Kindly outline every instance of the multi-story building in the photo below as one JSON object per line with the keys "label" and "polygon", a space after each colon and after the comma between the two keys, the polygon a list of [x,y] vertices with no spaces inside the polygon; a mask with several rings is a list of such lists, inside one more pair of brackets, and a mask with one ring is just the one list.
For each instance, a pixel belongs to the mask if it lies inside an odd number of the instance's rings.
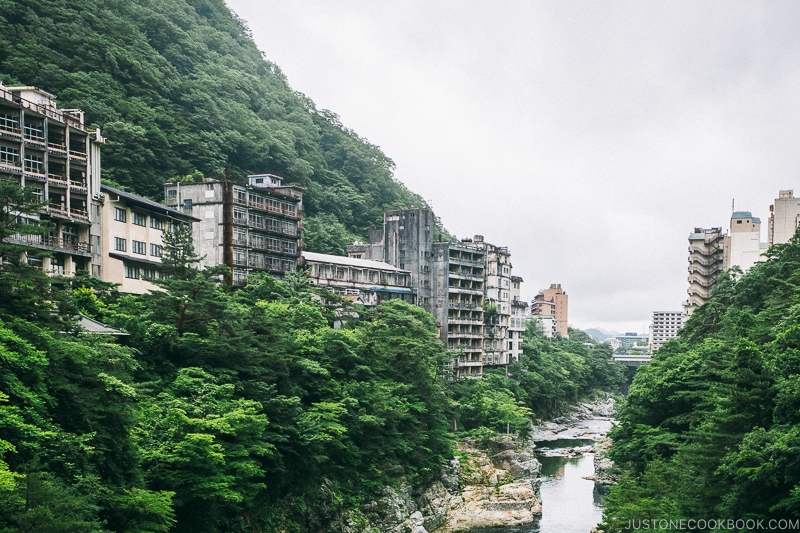
{"label": "multi-story building", "polygon": [[537,332],[542,335],[548,338],[553,338],[556,334],[556,320],[554,315],[550,314],[542,314],[534,315],[532,312],[531,319],[535,321]]}
{"label": "multi-story building", "polygon": [[511,361],[509,345],[510,334],[509,330],[511,318],[511,269],[510,254],[507,247],[500,247],[485,243],[482,236],[476,235],[473,241],[477,244],[483,244],[486,251],[485,288],[485,301],[487,312],[485,317],[486,323],[484,329],[484,364],[489,366],[500,365],[506,365]]}
{"label": "multi-story building", "polygon": [[456,377],[479,377],[483,376],[485,337],[484,333],[485,321],[484,313],[485,283],[485,251],[483,246],[468,242],[460,243],[437,243],[433,245],[433,255],[431,283],[434,296],[433,314],[440,329],[440,337],[453,357],[453,365]]}
{"label": "multi-story building", "polygon": [[663,344],[672,339],[677,338],[684,321],[684,315],[683,311],[654,311],[652,323],[650,330],[650,339],[649,344],[651,353],[657,351]]}
{"label": "multi-story building", "polygon": [[302,201],[302,188],[290,185],[283,185],[282,178],[269,174],[249,176],[248,186],[235,184],[226,180],[207,179],[201,183],[165,183],[166,204],[179,209],[199,219],[194,230],[195,246],[198,255],[203,256],[202,266],[228,265],[232,270],[232,285],[244,285],[249,274],[253,272],[264,271],[278,277],[287,272],[296,270],[301,261]]}
{"label": "multi-story building", "polygon": [[800,224],[800,198],[795,198],[793,194],[793,190],[781,190],[774,204],[770,206],[770,214],[768,230],[768,245],[787,243],[795,234]]}
{"label": "multi-story building", "polygon": [[371,307],[389,299],[401,299],[410,303],[415,303],[415,295],[411,285],[411,273],[383,262],[367,260],[359,258],[345,257],[303,251],[304,266],[308,268],[310,281],[316,285],[325,287],[351,301]]}
{"label": "multi-story building", "polygon": [[711,289],[721,272],[728,268],[727,255],[725,248],[726,237],[719,226],[715,228],[694,228],[694,232],[689,237],[689,258],[688,275],[689,286],[688,293],[689,297],[683,306],[686,314],[691,315],[694,310],[706,302],[710,297]]}
{"label": "multi-story building", "polygon": [[534,299],[531,304],[531,314],[533,317],[544,316],[553,316],[555,319],[555,331],[564,338],[568,338],[568,296],[563,290],[560,284],[551,284],[550,288],[541,290]]}
{"label": "multi-story building", "polygon": [[752,216],[750,211],[738,211],[733,213],[730,222],[730,232],[725,241],[726,259],[728,268],[737,265],[745,272],[761,259],[761,253],[765,250],[761,248],[760,235],[760,219]]}
{"label": "multi-story building", "polygon": [[510,292],[511,300],[510,304],[511,310],[510,322],[508,330],[508,347],[510,360],[518,360],[522,354],[522,336],[526,326],[528,303],[521,299],[521,285],[524,280],[520,277],[512,275],[510,279],[511,283],[511,290]]}
{"label": "multi-story building", "polygon": [[385,211],[383,228],[373,228],[370,232],[370,245],[358,244],[348,247],[348,255],[352,257],[363,254],[364,258],[387,263],[411,272],[413,288],[416,294],[416,304],[435,316],[431,277],[436,223],[435,215],[429,208],[416,208],[414,209],[396,209]]}
{"label": "multi-story building", "polygon": [[85,127],[83,111],[73,109],[58,109],[54,95],[35,87],[8,87],[0,84],[0,179],[11,179],[23,186],[31,188],[44,205],[38,218],[51,227],[48,235],[21,234],[14,239],[18,243],[47,251],[50,257],[38,258],[33,254],[28,255],[28,263],[51,273],[70,276],[78,271],[89,271],[92,260],[91,242],[99,236],[100,146],[104,141],[99,131]]}
{"label": "multi-story building", "polygon": [[97,242],[93,244],[93,250],[99,258],[95,261],[97,269],[96,275],[106,281],[120,284],[119,291],[129,293],[144,293],[153,288],[151,281],[161,276],[161,261],[163,249],[163,233],[169,231],[176,224],[188,224],[200,222],[196,218],[143,197],[102,184],[101,229],[101,235]]}

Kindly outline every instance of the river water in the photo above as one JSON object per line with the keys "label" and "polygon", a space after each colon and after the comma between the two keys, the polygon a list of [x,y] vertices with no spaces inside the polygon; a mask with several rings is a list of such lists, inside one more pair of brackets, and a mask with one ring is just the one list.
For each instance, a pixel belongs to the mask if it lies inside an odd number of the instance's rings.
{"label": "river water", "polygon": [[537,457],[541,464],[541,494],[543,513],[540,520],[526,526],[472,529],[469,533],[589,533],[602,519],[602,491],[593,481],[584,479],[594,474],[593,454],[586,454],[572,458],[557,455],[558,449],[585,446],[591,444],[610,429],[612,423],[607,420],[587,420],[578,423],[567,431],[559,432],[557,440],[537,441]]}

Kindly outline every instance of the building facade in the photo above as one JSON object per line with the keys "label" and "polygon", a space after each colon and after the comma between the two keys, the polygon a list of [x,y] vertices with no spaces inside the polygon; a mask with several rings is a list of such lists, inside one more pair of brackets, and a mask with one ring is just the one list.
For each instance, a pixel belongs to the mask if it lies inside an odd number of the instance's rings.
{"label": "building facade", "polygon": [[684,321],[685,316],[683,311],[654,311],[650,333],[650,352],[654,353],[665,343],[670,340],[677,338]]}
{"label": "building facade", "polygon": [[688,298],[683,307],[686,314],[690,315],[698,307],[708,301],[712,287],[722,271],[728,268],[727,255],[725,245],[726,237],[719,226],[715,228],[695,228],[693,233],[689,235],[688,278],[689,285],[688,292]]}
{"label": "building facade", "polygon": [[262,271],[281,278],[286,272],[295,271],[301,263],[302,203],[302,188],[282,183],[282,178],[269,174],[248,176],[248,186],[234,184],[229,181],[208,179],[201,183],[165,183],[166,204],[198,219],[194,230],[195,246],[198,255],[203,256],[202,266],[228,265],[232,271],[232,284],[238,286],[244,285],[250,273]]}
{"label": "building facade", "polygon": [[531,317],[546,316],[553,316],[555,320],[555,332],[565,338],[568,338],[568,296],[563,290],[560,284],[551,284],[550,288],[541,290],[534,299],[531,304]]}
{"label": "building facade", "polygon": [[411,275],[410,271],[400,269],[386,263],[357,258],[345,257],[303,251],[304,266],[308,269],[309,278],[314,285],[325,287],[337,294],[355,303],[371,307],[389,299],[401,299],[414,305],[416,299],[411,284]]}
{"label": "building facade", "polygon": [[523,352],[522,347],[522,337],[526,327],[527,316],[528,312],[528,303],[522,300],[521,295],[521,285],[523,281],[522,277],[512,275],[510,279],[511,283],[511,289],[510,293],[511,299],[510,305],[511,311],[508,341],[509,356],[511,360],[518,361]]}
{"label": "building facade", "polygon": [[47,272],[59,275],[72,275],[79,271],[90,272],[93,255],[91,243],[99,240],[100,222],[99,218],[100,182],[100,146],[104,141],[99,131],[85,127],[82,110],[57,108],[54,95],[35,87],[8,87],[0,84],[0,179],[9,179],[31,189],[44,204],[38,218],[51,228],[48,235],[19,234],[12,240],[30,247],[47,251],[51,257],[38,258],[35,254],[28,254],[28,263]]}
{"label": "building facade", "polygon": [[761,222],[759,218],[755,217],[748,211],[738,211],[733,213],[730,222],[730,231],[725,243],[728,269],[737,264],[745,273],[757,262],[761,260],[761,254],[764,250],[761,246]]}
{"label": "building facade", "polygon": [[794,235],[800,225],[800,198],[795,198],[793,194],[793,190],[781,190],[774,204],[770,206],[770,216],[768,226],[768,245],[787,243]]}
{"label": "building facade", "polygon": [[102,184],[101,221],[101,237],[93,248],[99,258],[95,263],[97,276],[106,281],[120,284],[119,291],[127,293],[144,293],[154,288],[151,280],[161,278],[161,260],[163,252],[163,234],[177,224],[190,224],[200,222],[196,218],[143,197]]}

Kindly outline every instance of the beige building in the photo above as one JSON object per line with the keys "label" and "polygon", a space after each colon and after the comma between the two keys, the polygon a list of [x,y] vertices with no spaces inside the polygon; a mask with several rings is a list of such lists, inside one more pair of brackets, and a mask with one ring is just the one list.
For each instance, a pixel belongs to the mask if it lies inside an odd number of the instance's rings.
{"label": "beige building", "polygon": [[410,303],[415,303],[415,296],[411,286],[411,273],[383,262],[303,251],[302,256],[310,279],[314,285],[325,287],[337,294],[355,303],[371,307],[389,299],[401,299]]}
{"label": "beige building", "polygon": [[283,185],[282,178],[269,174],[249,176],[249,184],[245,186],[222,180],[208,179],[200,183],[165,183],[166,204],[199,219],[194,228],[195,247],[198,255],[205,257],[201,266],[228,265],[232,270],[232,285],[243,286],[249,273],[263,271],[281,278],[285,272],[295,271],[301,261],[302,203],[302,188],[291,185]]}
{"label": "beige building", "polygon": [[518,361],[523,352],[522,347],[522,336],[526,326],[528,307],[528,303],[521,299],[521,285],[523,281],[522,277],[512,275],[510,279],[511,283],[510,302],[511,311],[510,322],[508,330],[508,347],[510,360]]}
{"label": "beige building", "polygon": [[684,321],[684,315],[683,311],[655,311],[653,314],[652,324],[650,330],[650,352],[652,353],[656,351],[665,343],[670,340],[677,338]]}
{"label": "beige building", "polygon": [[728,256],[725,249],[726,236],[722,231],[721,227],[715,228],[694,228],[694,232],[689,236],[688,277],[689,287],[687,292],[689,296],[683,307],[686,314],[690,315],[698,307],[705,303],[710,297],[711,289],[721,272],[728,268]]}
{"label": "beige building", "polygon": [[725,245],[727,268],[737,265],[746,273],[755,263],[761,261],[761,254],[764,250],[761,245],[760,239],[761,235],[761,222],[759,218],[755,217],[748,211],[738,211],[733,213],[730,222],[730,232],[726,238]]}
{"label": "beige building", "polygon": [[787,243],[794,235],[800,223],[800,198],[795,198],[793,194],[793,190],[781,190],[778,197],[775,201],[774,205],[770,206],[770,215],[768,229],[768,245]]}
{"label": "beige building", "polygon": [[550,288],[539,291],[539,293],[532,302],[531,307],[531,315],[535,318],[542,315],[549,316],[553,316],[555,320],[555,331],[564,338],[568,338],[568,296],[562,289],[560,284],[551,284]]}
{"label": "beige building", "polygon": [[73,275],[78,271],[90,272],[93,257],[92,242],[99,243],[100,146],[104,141],[99,131],[85,127],[83,111],[74,109],[58,109],[54,95],[35,87],[8,87],[0,83],[0,179],[9,179],[31,189],[44,204],[38,218],[51,226],[49,235],[19,234],[12,241],[48,252],[50,257],[39,258],[34,254],[28,254],[28,263],[47,272],[59,275]]}
{"label": "beige building", "polygon": [[98,276],[105,281],[119,283],[121,292],[141,294],[155,288],[151,281],[161,276],[161,259],[163,251],[162,235],[176,224],[189,224],[198,222],[198,219],[143,197],[102,184],[101,224],[101,236],[99,245],[94,245],[99,249]]}

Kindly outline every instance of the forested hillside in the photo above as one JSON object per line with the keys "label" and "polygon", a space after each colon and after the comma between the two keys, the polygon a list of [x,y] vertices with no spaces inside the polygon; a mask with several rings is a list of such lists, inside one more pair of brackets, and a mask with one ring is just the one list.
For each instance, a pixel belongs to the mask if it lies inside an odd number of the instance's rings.
{"label": "forested hillside", "polygon": [[57,95],[60,108],[83,108],[88,123],[101,127],[108,141],[103,151],[103,177],[156,200],[163,199],[163,179],[198,171],[211,176],[221,176],[227,167],[235,179],[242,179],[249,173],[275,173],[306,188],[306,249],[339,254],[357,236],[363,239],[368,225],[379,223],[386,206],[421,206],[423,201],[392,178],[393,163],[381,150],[342,125],[334,113],[317,109],[312,101],[291,88],[278,67],[261,56],[242,21],[233,16],[222,0],[0,0],[0,78],[7,84],[34,85]]}
{"label": "forested hillside", "polygon": [[662,346],[649,366],[638,371],[619,417],[621,424],[613,433],[612,455],[623,472],[621,483],[613,488],[607,500],[605,531],[627,530],[630,520],[733,519],[734,528],[724,524],[723,529],[752,530],[759,519],[766,530],[770,520],[795,519],[793,528],[783,522],[783,529],[797,529],[800,515],[800,302],[800,239],[796,236],[790,244],[772,246],[766,255],[769,259],[752,267],[745,275],[735,271],[725,274],[718,283],[709,302],[697,310],[684,327],[680,339]]}
{"label": "forested hillside", "polygon": [[[89,277],[51,278],[22,259],[22,245],[7,241],[15,232],[47,230],[16,218],[17,211],[38,208],[33,192],[7,180],[0,181],[0,211],[0,415],[0,532],[148,533],[363,531],[367,519],[387,511],[375,502],[387,486],[419,486],[436,478],[452,454],[451,441],[466,434],[483,439],[509,430],[525,438],[532,417],[545,417],[594,392],[618,387],[623,377],[619,366],[609,361],[610,347],[587,348],[581,333],[573,330],[571,340],[540,338],[531,324],[525,332],[521,362],[477,380],[454,381],[432,315],[397,299],[368,310],[311,285],[301,273],[291,273],[284,282],[263,275],[238,291],[220,283],[221,266],[198,271],[188,225],[164,234],[164,277],[155,281],[160,289],[144,295],[119,294],[114,287]],[[128,332],[120,338],[85,333],[76,321],[79,312]]]}

